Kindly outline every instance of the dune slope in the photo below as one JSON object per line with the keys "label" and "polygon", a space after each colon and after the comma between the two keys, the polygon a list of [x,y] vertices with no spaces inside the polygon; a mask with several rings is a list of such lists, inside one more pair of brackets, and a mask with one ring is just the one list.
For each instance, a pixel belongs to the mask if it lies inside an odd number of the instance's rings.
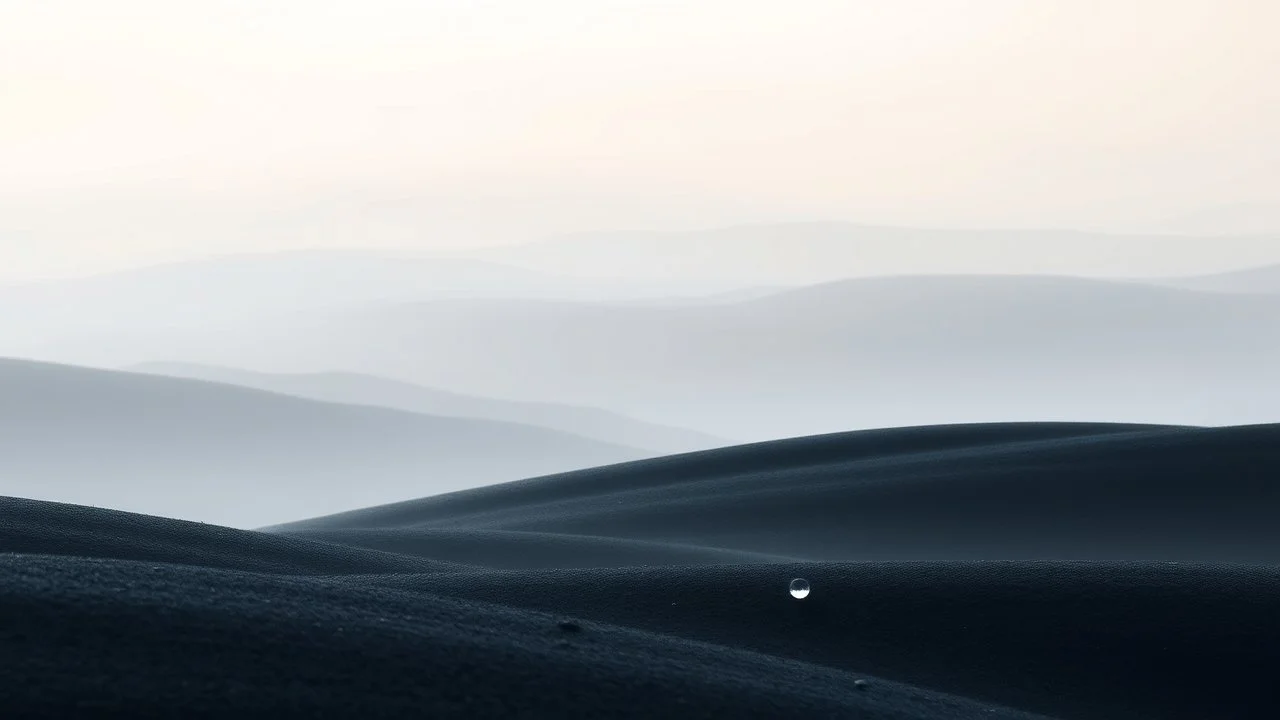
{"label": "dune slope", "polygon": [[[14,670],[6,704],[21,716],[81,709],[157,717],[180,707],[190,716],[371,717],[738,717],[1180,719],[1272,717],[1280,646],[1280,536],[1269,521],[1280,509],[1280,426],[1223,428],[1066,424],[900,428],[764,443],[533,479],[249,531],[19,499],[0,500],[0,663]],[[801,601],[789,596],[788,583],[806,577],[813,591]]]}
{"label": "dune slope", "polygon": [[[360,530],[428,539],[439,533],[474,532],[477,546],[490,543],[498,532],[562,533],[707,547],[805,560],[1037,560],[1230,562],[1280,562],[1280,528],[1273,520],[1280,511],[1280,425],[1218,428],[1067,424],[1025,424],[910,428],[849,433],[765,443],[642,461],[476,489],[278,526],[275,531],[304,537],[342,530],[357,544]],[[572,568],[575,558],[567,552],[563,564]]]}

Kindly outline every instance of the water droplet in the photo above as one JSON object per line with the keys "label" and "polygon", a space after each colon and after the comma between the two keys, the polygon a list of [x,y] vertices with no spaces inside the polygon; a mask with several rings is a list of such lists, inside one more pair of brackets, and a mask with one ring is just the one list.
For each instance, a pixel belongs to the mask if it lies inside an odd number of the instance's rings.
{"label": "water droplet", "polygon": [[810,594],[810,584],[806,579],[800,578],[794,578],[789,585],[789,591],[792,597],[796,599],[804,599]]}

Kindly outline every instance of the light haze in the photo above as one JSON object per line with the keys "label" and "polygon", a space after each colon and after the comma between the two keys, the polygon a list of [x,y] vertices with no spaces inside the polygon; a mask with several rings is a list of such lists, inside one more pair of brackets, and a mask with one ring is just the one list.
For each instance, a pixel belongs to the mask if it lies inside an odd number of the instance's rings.
{"label": "light haze", "polygon": [[[696,3],[610,0],[491,1],[315,0],[163,2],[159,0],[9,0],[0,7],[0,281],[79,274],[224,253],[324,246],[434,250],[522,242],[564,232],[628,229],[683,230],[763,222],[831,220],[927,227],[1060,227],[1215,234],[1280,230],[1280,84],[1275,82],[1280,4],[1250,0],[1018,1],[905,0],[889,3],[808,0],[780,13],[778,2],[710,0]],[[1170,242],[1169,252],[1214,259],[1221,270],[1280,258],[1222,256],[1203,243]]]}

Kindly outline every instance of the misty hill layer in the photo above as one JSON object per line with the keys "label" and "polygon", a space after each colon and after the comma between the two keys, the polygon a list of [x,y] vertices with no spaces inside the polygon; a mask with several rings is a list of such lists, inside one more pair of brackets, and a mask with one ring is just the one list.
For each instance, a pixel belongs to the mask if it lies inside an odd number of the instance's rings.
{"label": "misty hill layer", "polygon": [[1280,294],[1280,264],[1215,274],[1163,279],[1162,284],[1196,290],[1239,293]]}
{"label": "misty hill layer", "polygon": [[555,471],[593,466],[644,457],[644,451],[515,423],[427,416],[381,408],[326,403],[222,384],[33,362],[0,359],[0,493],[97,505],[248,527],[273,522],[303,513],[331,511]]}
{"label": "misty hill layer", "polygon": [[308,371],[341,368],[491,397],[605,407],[637,418],[745,440],[765,440],[873,427],[1007,421],[1088,421],[1101,415],[1120,421],[1199,425],[1251,424],[1280,421],[1280,325],[1280,296],[1208,293],[1138,284],[1051,277],[959,276],[883,278],[843,281],[732,303],[662,306],[486,300],[432,302],[338,313],[319,322],[256,328],[227,336],[183,337],[144,352],[280,371]]}
{"label": "misty hill layer", "polygon": [[698,432],[637,421],[618,414],[598,409],[551,403],[516,402],[461,394],[357,373],[333,372],[302,374],[276,374],[189,363],[157,363],[142,363],[125,369],[138,372],[221,382],[329,402],[384,407],[431,415],[513,422],[562,431],[580,436],[652,451],[656,454],[671,454],[728,445],[728,441]]}
{"label": "misty hill layer", "polygon": [[1114,277],[1132,274],[1136,264],[1152,276],[1186,274],[1205,268],[1170,247],[1204,245],[1215,247],[1223,258],[1238,258],[1234,264],[1276,262],[1278,235],[1184,237],[1147,234],[1114,234],[1045,229],[1007,230],[891,227],[841,222],[797,222],[747,225],[688,231],[609,231],[572,234],[517,246],[486,248],[472,253],[472,257],[532,269],[586,277],[617,276],[694,280],[706,287],[735,287],[764,284],[806,284],[877,275],[992,272]]}

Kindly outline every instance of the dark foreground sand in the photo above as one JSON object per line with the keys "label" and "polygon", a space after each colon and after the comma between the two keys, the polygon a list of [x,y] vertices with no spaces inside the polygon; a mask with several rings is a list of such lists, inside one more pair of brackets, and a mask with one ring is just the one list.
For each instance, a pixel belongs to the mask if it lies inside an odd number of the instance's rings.
{"label": "dark foreground sand", "polygon": [[[855,433],[718,450],[507,484],[249,532],[91,508],[0,497],[0,717],[388,717],[941,718],[1224,719],[1277,717],[1280,694],[1280,426],[1211,429],[1044,424],[926,428]],[[792,577],[809,578],[813,594],[796,601],[786,591]]]}

